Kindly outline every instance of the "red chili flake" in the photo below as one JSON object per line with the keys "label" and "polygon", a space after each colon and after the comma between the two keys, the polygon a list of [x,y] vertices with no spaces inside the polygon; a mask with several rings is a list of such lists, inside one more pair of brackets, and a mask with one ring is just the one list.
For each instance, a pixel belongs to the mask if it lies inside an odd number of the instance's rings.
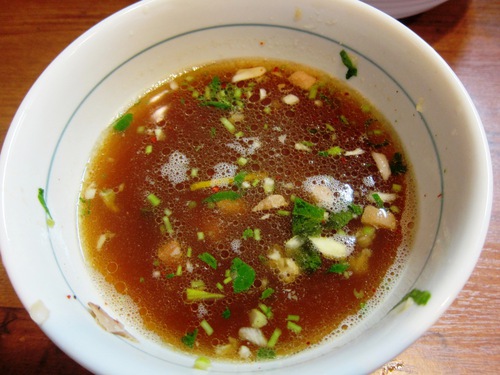
{"label": "red chili flake", "polygon": [[278,72],[279,71],[279,67],[274,67],[273,70],[273,72]]}
{"label": "red chili flake", "polygon": [[157,141],[157,140],[156,136],[151,136],[150,140],[151,140],[152,143],[156,143]]}
{"label": "red chili flake", "polygon": [[66,297],[67,299],[71,299],[71,295],[67,295]]}
{"label": "red chili flake", "polygon": [[216,186],[212,188],[213,193],[214,192],[217,192],[221,189],[217,186]]}
{"label": "red chili flake", "polygon": [[443,195],[441,192],[440,194],[438,194],[437,198],[442,198],[442,194]]}
{"label": "red chili flake", "polygon": [[346,164],[347,163],[347,159],[345,157],[341,157],[340,159],[343,164]]}

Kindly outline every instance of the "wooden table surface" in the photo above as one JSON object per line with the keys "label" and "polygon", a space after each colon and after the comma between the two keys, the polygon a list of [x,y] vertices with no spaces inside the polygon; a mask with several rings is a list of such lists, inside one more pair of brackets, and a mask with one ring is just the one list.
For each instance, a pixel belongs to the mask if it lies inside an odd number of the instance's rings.
{"label": "wooden table surface", "polygon": [[[378,370],[374,374],[500,374],[500,272],[500,202],[495,200],[490,228],[479,262],[465,287],[453,304],[434,326],[407,350]],[[133,2],[124,0],[86,1],[80,0],[0,0],[0,142],[2,142],[17,108],[30,87],[50,62],[71,42],[89,28],[109,15]],[[490,144],[495,180],[500,178],[500,0],[451,0],[425,13],[401,21],[418,34],[442,55],[461,80],[472,98],[482,119]],[[15,293],[3,267],[0,263],[0,374],[88,374],[85,369],[68,357],[49,340],[29,317]],[[499,196],[500,190],[497,184],[494,189],[495,196]]]}

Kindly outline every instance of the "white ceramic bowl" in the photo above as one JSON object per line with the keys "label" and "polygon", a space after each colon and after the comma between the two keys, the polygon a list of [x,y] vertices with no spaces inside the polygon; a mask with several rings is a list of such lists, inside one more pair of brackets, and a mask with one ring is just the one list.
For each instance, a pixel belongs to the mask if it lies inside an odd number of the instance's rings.
{"label": "white ceramic bowl", "polygon": [[[71,357],[95,373],[118,374],[190,374],[194,359],[145,340],[134,343],[105,332],[95,323],[87,308],[87,301],[105,304],[87,273],[79,243],[76,223],[78,192],[84,168],[96,139],[113,118],[146,90],[173,72],[222,58],[256,56],[293,60],[344,77],[345,68],[340,61],[339,51],[344,48],[357,59],[359,75],[348,82],[378,107],[395,127],[405,145],[417,177],[420,220],[415,244],[402,276],[381,306],[341,339],[288,358],[254,364],[212,363],[213,373],[249,373],[264,370],[277,374],[330,373],[368,373],[395,357],[428,329],[452,302],[470,275],[481,251],[488,225],[492,196],[492,171],[487,144],[480,120],[468,95],[455,75],[435,51],[397,21],[365,4],[348,0],[255,0],[251,1],[199,0],[152,0],[137,3],[102,22],[75,41],[50,65],[30,90],[14,119],[1,153],[1,247],[3,261],[19,297],[46,334]],[[413,287],[429,291],[433,294],[427,306],[413,306],[399,314],[389,310]],[[47,227],[44,213],[37,199],[38,188],[45,189],[49,206],[56,223],[52,229]],[[110,309],[113,316],[122,319],[119,313]]]}
{"label": "white ceramic bowl", "polygon": [[433,8],[447,1],[448,0],[362,0],[366,3],[371,5],[395,18],[402,18],[412,16],[424,12]]}

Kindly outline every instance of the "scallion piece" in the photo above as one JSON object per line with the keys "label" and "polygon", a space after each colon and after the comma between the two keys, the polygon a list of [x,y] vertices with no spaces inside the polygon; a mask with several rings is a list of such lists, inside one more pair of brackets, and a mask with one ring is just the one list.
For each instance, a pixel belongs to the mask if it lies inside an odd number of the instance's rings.
{"label": "scallion piece", "polygon": [[296,323],[292,321],[288,321],[287,324],[287,328],[294,333],[298,334],[302,331],[302,327],[297,324]]}
{"label": "scallion piece", "polygon": [[152,206],[154,207],[158,206],[161,202],[160,198],[158,198],[155,194],[151,193],[147,196],[147,199]]}
{"label": "scallion piece", "polygon": [[227,130],[232,134],[233,134],[236,132],[236,128],[235,127],[227,118],[221,116],[220,121]]}
{"label": "scallion piece", "polygon": [[214,333],[214,331],[213,329],[208,322],[205,319],[201,321],[200,325],[209,337],[210,336]]}
{"label": "scallion piece", "polygon": [[115,131],[123,132],[124,131],[131,125],[133,118],[133,114],[129,113],[127,113],[122,116],[115,121],[112,126]]}
{"label": "scallion piece", "polygon": [[278,340],[282,333],[281,329],[277,328],[273,331],[273,332],[267,343],[267,347],[272,348],[274,348]]}
{"label": "scallion piece", "polygon": [[210,359],[204,356],[201,356],[197,358],[194,363],[194,368],[196,369],[203,370],[207,370],[210,368],[211,364],[211,363]]}

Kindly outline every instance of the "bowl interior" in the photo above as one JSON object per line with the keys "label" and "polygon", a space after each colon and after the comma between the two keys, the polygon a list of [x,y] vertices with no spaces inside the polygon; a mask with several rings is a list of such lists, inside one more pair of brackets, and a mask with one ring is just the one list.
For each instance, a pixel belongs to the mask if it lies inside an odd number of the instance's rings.
{"label": "bowl interior", "polygon": [[[451,302],[465,282],[477,259],[485,236],[491,202],[491,167],[483,131],[475,110],[460,82],[432,49],[394,20],[363,4],[349,1],[256,1],[246,4],[216,0],[211,2],[170,0],[141,2],[106,20],[77,40],[55,60],[33,87],[17,114],[2,153],[2,212],[5,219],[2,236],[2,255],[13,284],[28,310],[40,300],[51,314],[41,326],[52,340],[81,363],[96,372],[132,373],[145,360],[150,373],[165,371],[183,372],[192,367],[193,358],[144,339],[134,343],[106,333],[95,324],[87,309],[87,301],[106,305],[89,275],[79,244],[77,225],[77,207],[80,183],[91,152],[103,129],[121,112],[153,85],[184,69],[222,59],[246,56],[290,60],[312,66],[340,78],[346,74],[338,53],[343,49],[356,57],[359,74],[347,82],[375,105],[393,125],[406,148],[417,180],[419,220],[416,238],[401,277],[392,281],[392,289],[380,306],[340,339],[292,357],[265,363],[238,365],[239,371],[270,369],[298,373],[304,369],[324,371],[333,360],[340,372],[369,372],[395,356],[427,329]],[[432,291],[429,305],[396,313],[390,311],[412,287]],[[57,225],[49,229],[35,196],[39,187],[45,188],[47,202]],[[234,363],[215,363],[213,369],[222,372],[234,372]],[[111,314],[126,322],[126,318],[109,306]],[[71,348],[76,337],[81,344],[77,350]],[[361,364],[357,359],[360,352],[366,353]],[[392,40],[381,45],[380,40]],[[377,345],[383,339],[386,346]],[[108,359],[120,356],[120,361]]]}

